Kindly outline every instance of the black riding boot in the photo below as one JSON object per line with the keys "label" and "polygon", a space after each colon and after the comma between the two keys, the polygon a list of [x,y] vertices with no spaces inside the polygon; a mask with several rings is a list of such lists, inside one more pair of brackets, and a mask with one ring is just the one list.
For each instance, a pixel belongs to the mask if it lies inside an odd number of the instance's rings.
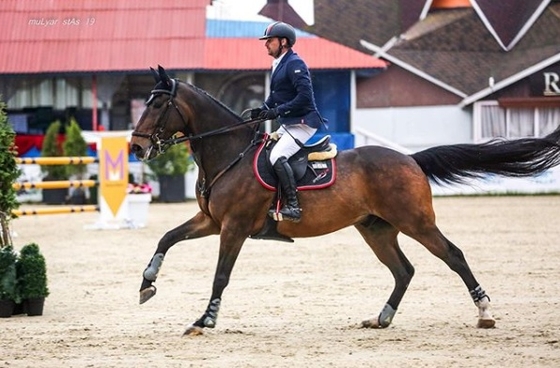
{"label": "black riding boot", "polygon": [[[283,194],[286,196],[286,202],[279,212],[279,221],[286,220],[294,222],[299,222],[301,217],[301,211],[297,197],[297,191],[293,171],[285,157],[280,157],[273,166],[275,172],[278,177]],[[275,218],[276,213],[274,209],[273,209],[268,212],[271,217]]]}

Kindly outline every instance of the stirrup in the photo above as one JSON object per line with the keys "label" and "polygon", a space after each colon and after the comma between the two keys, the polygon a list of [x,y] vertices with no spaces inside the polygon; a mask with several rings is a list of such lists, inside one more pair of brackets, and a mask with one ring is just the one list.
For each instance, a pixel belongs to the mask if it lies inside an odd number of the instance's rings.
{"label": "stirrup", "polygon": [[[280,222],[281,221],[288,221],[296,223],[299,223],[301,220],[301,214],[298,215],[300,216],[293,215],[295,216],[291,216],[288,214],[282,213],[282,209],[283,210],[287,209],[284,207],[279,211],[278,212],[274,209],[270,209],[268,213],[270,217],[276,221]],[[298,212],[301,211],[300,209]]]}

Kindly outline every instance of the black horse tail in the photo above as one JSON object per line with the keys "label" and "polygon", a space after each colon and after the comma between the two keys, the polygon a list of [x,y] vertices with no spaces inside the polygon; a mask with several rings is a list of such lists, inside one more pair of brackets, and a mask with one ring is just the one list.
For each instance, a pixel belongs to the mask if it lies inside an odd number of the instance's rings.
{"label": "black horse tail", "polygon": [[461,144],[437,146],[410,155],[418,164],[429,179],[436,183],[448,184],[453,183],[463,183],[469,178],[480,178],[487,174],[494,174],[512,177],[526,177],[536,175],[560,164],[560,126],[555,131],[542,138],[525,138],[514,140],[497,139],[481,144]]}

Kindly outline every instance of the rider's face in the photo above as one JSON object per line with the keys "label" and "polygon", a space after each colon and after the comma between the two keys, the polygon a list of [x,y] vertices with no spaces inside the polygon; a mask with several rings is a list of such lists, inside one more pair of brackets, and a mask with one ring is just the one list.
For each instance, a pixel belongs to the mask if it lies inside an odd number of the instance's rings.
{"label": "rider's face", "polygon": [[273,38],[268,38],[265,43],[265,47],[267,48],[268,52],[269,55],[275,58],[279,57],[280,43],[280,39],[276,37],[271,37]]}

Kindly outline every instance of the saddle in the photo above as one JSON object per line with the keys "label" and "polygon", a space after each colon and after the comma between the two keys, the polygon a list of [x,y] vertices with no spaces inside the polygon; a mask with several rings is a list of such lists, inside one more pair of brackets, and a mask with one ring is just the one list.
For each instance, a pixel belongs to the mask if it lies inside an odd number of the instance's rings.
{"label": "saddle", "polygon": [[[337,154],[337,149],[335,144],[330,143],[330,136],[327,135],[317,142],[310,145],[305,145],[294,155],[287,161],[292,168],[298,191],[322,189],[331,186],[334,182],[336,178],[336,163],[335,158]],[[267,136],[259,147],[255,155],[253,167],[255,176],[261,185],[267,189],[273,191],[277,191],[278,181],[269,160],[270,151],[278,141],[272,136]]]}
{"label": "saddle", "polygon": [[[335,182],[336,176],[336,163],[335,158],[337,154],[337,150],[336,145],[330,143],[330,136],[325,136],[316,143],[309,145],[305,145],[293,156],[288,161],[293,170],[298,190],[314,190],[326,188],[330,186]],[[277,142],[274,136],[266,136],[255,154],[253,166],[254,175],[262,186],[269,190],[278,192],[278,180],[270,163],[269,157],[271,149]],[[276,240],[288,242],[294,242],[291,238],[278,233],[277,228],[277,222],[267,216],[264,227],[256,234],[249,236],[254,239],[259,239]]]}

